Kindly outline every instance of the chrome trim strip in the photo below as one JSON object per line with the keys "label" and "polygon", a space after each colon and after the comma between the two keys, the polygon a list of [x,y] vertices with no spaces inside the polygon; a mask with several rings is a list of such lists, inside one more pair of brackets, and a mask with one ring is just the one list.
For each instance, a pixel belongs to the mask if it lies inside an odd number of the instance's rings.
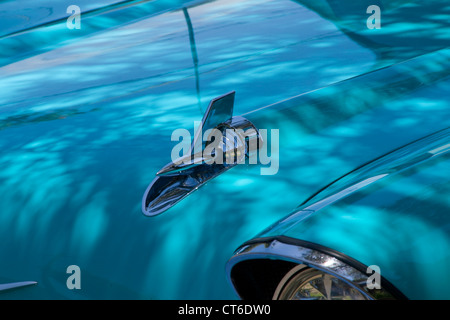
{"label": "chrome trim strip", "polygon": [[340,191],[313,204],[304,208],[302,211],[317,211],[341,199],[346,197],[351,194],[389,175],[387,174],[381,174],[365,179]]}
{"label": "chrome trim strip", "polygon": [[[387,176],[391,176],[405,170],[429,160],[435,157],[444,155],[450,151],[450,128],[446,128],[409,143],[362,165],[337,179],[312,195],[296,208],[293,212],[298,212],[302,210],[311,210],[316,211],[328,204],[323,204],[322,201],[334,200],[333,196],[339,194],[343,191],[348,190],[347,194],[342,195],[346,196],[359,189],[353,190],[349,190],[352,186],[356,186],[363,181],[369,184]],[[329,194],[332,188],[337,189]],[[377,179],[372,181],[369,179]],[[318,205],[318,209],[314,207]]]}
{"label": "chrome trim strip", "polygon": [[1,292],[13,289],[25,287],[38,284],[34,281],[24,281],[22,282],[16,282],[12,283],[0,284],[0,292]]}

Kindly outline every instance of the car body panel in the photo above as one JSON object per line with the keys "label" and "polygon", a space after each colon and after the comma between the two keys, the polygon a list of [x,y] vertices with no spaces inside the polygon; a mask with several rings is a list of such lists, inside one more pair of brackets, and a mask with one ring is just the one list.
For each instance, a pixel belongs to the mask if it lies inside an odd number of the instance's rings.
{"label": "car body panel", "polygon": [[[372,47],[349,36],[348,30],[305,5],[294,2],[253,0],[232,2],[220,1],[144,2],[82,16],[82,30],[67,30],[65,19],[52,24],[38,19],[35,25],[25,25],[0,39],[3,49],[0,58],[0,203],[0,283],[36,281],[37,285],[3,293],[0,298],[78,299],[97,298],[197,299],[236,298],[224,275],[224,265],[235,248],[261,230],[284,216],[317,189],[359,165],[413,140],[449,125],[448,108],[448,50],[418,45],[401,55],[379,55],[378,45]],[[170,160],[172,130],[180,128],[193,129],[193,121],[200,121],[210,100],[232,90],[236,90],[235,115],[245,114],[260,128],[280,128],[280,168],[275,176],[261,176],[258,166],[239,166],[222,175],[163,215],[149,219],[141,214],[141,197],[158,170]],[[66,285],[69,265],[78,265],[81,270],[81,290],[69,290]],[[395,48],[383,45],[384,51],[395,52]],[[48,1],[50,8],[56,8],[56,2]],[[397,86],[394,75],[402,78]]]}
{"label": "car body panel", "polygon": [[382,275],[407,297],[413,299],[448,299],[450,295],[448,288],[450,277],[446,271],[450,262],[450,224],[448,215],[450,206],[448,199],[450,163],[450,128],[402,148],[360,168],[347,176],[342,178],[296,209],[294,213],[263,232],[258,237],[286,236],[328,247],[354,258],[367,266],[376,265],[380,267]]}

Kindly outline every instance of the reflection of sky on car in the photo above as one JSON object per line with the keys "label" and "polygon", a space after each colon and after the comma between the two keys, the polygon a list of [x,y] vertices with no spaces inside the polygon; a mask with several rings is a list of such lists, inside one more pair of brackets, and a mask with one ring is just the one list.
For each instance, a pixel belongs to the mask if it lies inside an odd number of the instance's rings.
{"label": "reflection of sky on car", "polygon": [[[0,278],[11,274],[41,280],[39,287],[60,288],[61,295],[83,295],[84,291],[72,294],[65,289],[65,274],[59,275],[58,266],[77,264],[90,273],[84,283],[97,283],[96,293],[102,297],[124,290],[125,285],[140,291],[127,293],[129,297],[158,298],[230,298],[235,297],[225,279],[224,264],[237,246],[290,211],[319,187],[365,161],[422,135],[449,125],[448,107],[448,53],[444,50],[416,60],[397,67],[395,75],[405,73],[399,86],[392,77],[383,82],[389,70],[379,70],[382,74],[338,82],[398,62],[389,54],[385,60],[376,50],[358,42],[332,22],[294,2],[247,0],[235,7],[224,1],[209,2],[187,9],[193,26],[198,57],[199,93],[197,88],[185,15],[180,10],[151,17],[153,2],[83,19],[82,36],[71,40],[64,23],[1,40],[2,47],[9,48],[1,55],[0,82],[0,200],[3,204],[0,219],[0,240],[6,244],[0,252],[0,261],[4,261]],[[141,197],[156,172],[169,161],[173,144],[169,136],[175,128],[192,129],[193,121],[200,120],[210,99],[232,90],[237,92],[235,114],[242,114],[277,101],[287,101],[251,114],[261,127],[281,129],[280,172],[275,176],[260,176],[258,167],[239,166],[216,179],[161,216],[149,220],[140,213]],[[46,277],[37,273],[41,264],[51,271]],[[289,100],[293,96],[320,88],[310,94]],[[424,53],[411,51],[409,57]],[[137,20],[126,24],[130,16]]]}
{"label": "reflection of sky on car", "polygon": [[[99,11],[102,10],[113,9],[118,5],[125,5],[146,2],[145,0],[79,0],[75,1],[67,0],[40,0],[37,6],[35,0],[23,0],[19,1],[11,0],[3,0],[0,4],[0,19],[2,22],[2,27],[0,37],[23,31],[56,22],[59,20],[67,18],[70,14],[66,13],[69,6],[75,5],[79,7],[82,13]],[[181,2],[176,0],[166,0],[164,1],[169,7]]]}
{"label": "reflection of sky on car", "polygon": [[[234,89],[239,93],[236,103],[237,112],[247,111],[259,106],[326,85],[369,70],[374,63],[374,57],[369,50],[362,48],[341,34],[333,24],[325,22],[315,14],[294,3],[267,1],[257,7],[257,2],[248,1],[235,8],[228,5],[226,10],[221,6],[215,7],[215,2],[192,8],[189,12],[194,28],[199,61],[201,95],[204,104],[214,97]],[[169,93],[174,92],[170,84],[182,81],[186,93],[178,98],[185,100],[191,94],[193,78],[192,60],[185,19],[182,11],[176,11],[148,19],[142,19],[122,27],[109,29],[74,43],[6,66],[3,71],[15,75],[2,77],[2,81],[7,82],[9,86],[2,93],[2,104],[11,105],[15,103],[26,104],[34,97],[58,96],[58,104],[67,107],[92,102],[97,104],[106,97],[111,98],[145,90],[145,96],[151,100],[153,90],[159,99],[162,85],[169,85]],[[179,107],[176,103],[160,107],[156,101],[157,109]],[[323,37],[329,37],[327,51],[319,45],[325,42]],[[50,103],[51,99],[44,103],[53,110],[57,106]],[[17,93],[27,90],[27,100]],[[60,100],[64,94],[69,96],[62,105]],[[208,18],[195,19],[204,12]],[[347,58],[350,53],[354,56],[352,62]],[[167,96],[160,102],[167,104]],[[249,94],[258,89],[258,94]],[[76,91],[76,100],[71,96]],[[331,50],[335,52],[329,60]],[[65,84],[71,80],[70,88]],[[150,100],[146,104],[155,105]],[[183,91],[177,90],[179,96]]]}

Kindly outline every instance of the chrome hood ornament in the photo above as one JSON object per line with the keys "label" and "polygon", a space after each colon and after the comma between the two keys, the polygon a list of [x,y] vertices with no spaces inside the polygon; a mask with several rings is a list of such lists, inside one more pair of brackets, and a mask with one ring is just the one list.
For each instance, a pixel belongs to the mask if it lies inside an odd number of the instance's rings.
{"label": "chrome hood ornament", "polygon": [[261,148],[263,142],[257,128],[248,119],[238,116],[233,117],[233,110],[235,93],[234,91],[211,100],[191,145],[190,153],[172,161],[157,172],[157,177],[151,182],[142,199],[142,210],[145,216],[155,216],[167,210],[212,179],[238,164],[245,163],[246,158],[251,163],[256,163],[255,157],[257,150]]}

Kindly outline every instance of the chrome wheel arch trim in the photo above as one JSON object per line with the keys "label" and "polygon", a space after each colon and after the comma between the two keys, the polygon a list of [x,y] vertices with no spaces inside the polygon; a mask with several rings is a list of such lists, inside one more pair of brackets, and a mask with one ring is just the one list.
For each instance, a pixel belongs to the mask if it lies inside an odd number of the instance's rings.
{"label": "chrome wheel arch trim", "polygon": [[[239,297],[240,295],[233,283],[231,276],[232,269],[241,262],[249,260],[267,259],[287,261],[322,271],[332,275],[350,284],[357,289],[369,299],[373,300],[375,299],[365,287],[369,275],[365,273],[367,266],[337,251],[322,246],[317,244],[284,236],[276,236],[272,237],[256,238],[245,243],[239,247],[228,261],[226,267],[227,280]],[[381,276],[381,290],[390,295],[396,299],[404,300],[408,298],[388,281]]]}

